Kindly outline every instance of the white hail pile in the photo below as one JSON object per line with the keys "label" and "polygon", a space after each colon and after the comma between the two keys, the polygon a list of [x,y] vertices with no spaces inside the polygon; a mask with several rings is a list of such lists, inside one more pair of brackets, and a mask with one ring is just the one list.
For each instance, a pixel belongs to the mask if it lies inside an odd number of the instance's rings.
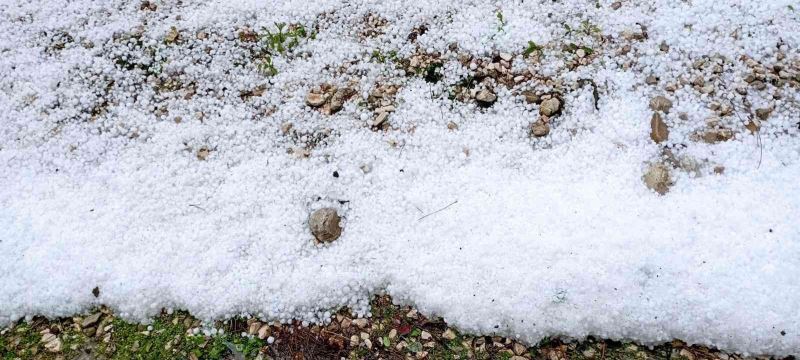
{"label": "white hail pile", "polygon": [[[35,314],[62,317],[104,302],[131,319],[145,319],[166,307],[187,309],[204,320],[243,313],[275,320],[327,321],[331,310],[346,305],[367,316],[369,294],[382,291],[467,331],[510,335],[534,342],[546,336],[627,338],[649,343],[680,339],[753,354],[800,355],[800,140],[797,78],[800,40],[800,16],[793,1],[728,0],[587,2],[319,1],[89,1],[3,1],[0,14],[0,324]],[[489,108],[447,98],[453,88],[476,70],[458,61],[461,55],[490,59],[500,53],[513,54],[512,68],[535,75],[509,87],[491,83],[499,100]],[[248,42],[246,29],[276,31],[275,23],[302,24],[308,31],[291,50],[271,55],[275,76],[260,70],[262,42]],[[559,92],[565,106],[544,137],[530,137],[529,125],[538,119],[538,105],[525,103],[519,91]],[[355,87],[357,93],[340,112],[329,116],[304,104],[309,90],[324,83]],[[343,235],[331,244],[316,245],[306,223],[310,211],[332,205],[342,216]],[[376,115],[365,105],[373,88],[382,84],[400,85],[386,129],[377,131],[366,124]],[[663,197],[648,189],[641,178],[650,163],[664,161],[665,147],[680,161],[670,166],[674,183]],[[658,145],[651,139],[649,99],[664,94],[675,104],[665,117],[670,139]],[[430,82],[397,66],[400,60],[439,54],[443,80]],[[719,121],[734,133],[732,138],[707,142],[693,138],[716,113],[714,102],[734,105]],[[753,64],[779,64],[789,79],[760,82],[756,90],[744,80]],[[756,108],[772,110],[757,132],[745,128]],[[577,85],[581,79],[592,79],[600,92],[596,110],[591,87]],[[530,40],[543,49],[524,55]],[[592,60],[575,67],[577,52]]]}

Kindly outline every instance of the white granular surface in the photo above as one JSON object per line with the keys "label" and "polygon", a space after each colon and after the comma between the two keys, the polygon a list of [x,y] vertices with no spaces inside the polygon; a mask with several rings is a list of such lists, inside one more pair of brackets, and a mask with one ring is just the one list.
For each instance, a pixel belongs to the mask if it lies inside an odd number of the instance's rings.
{"label": "white granular surface", "polygon": [[[467,331],[504,334],[534,342],[546,336],[624,338],[652,344],[678,339],[751,354],[800,355],[800,110],[797,87],[767,82],[765,91],[750,89],[746,98],[753,108],[775,108],[757,136],[743,128],[752,112],[739,105],[725,118],[735,137],[712,145],[691,138],[712,114],[711,101],[743,99],[734,90],[750,72],[744,55],[767,66],[779,62],[794,76],[799,72],[800,16],[790,0],[624,1],[617,11],[609,1],[474,2],[470,1],[155,1],[157,11],[142,10],[139,1],[6,0],[0,3],[0,324],[35,314],[62,317],[104,302],[131,319],[145,319],[165,307],[187,309],[204,320],[245,313],[275,320],[325,321],[329,310],[345,305],[366,316],[370,294],[383,291]],[[461,52],[488,58],[495,52],[515,53],[514,66],[569,84],[591,77],[600,89],[599,110],[594,109],[590,86],[564,92],[564,107],[547,137],[531,139],[527,126],[537,118],[538,106],[524,104],[518,90],[546,85],[497,86],[498,101],[488,110],[447,98],[448,90],[470,72],[448,48],[456,42]],[[279,74],[270,78],[259,72],[248,47],[237,38],[241,28],[274,29],[274,22],[299,23],[317,32],[313,39],[303,39],[291,53],[272,58]],[[698,171],[672,170],[675,185],[662,197],[647,189],[641,179],[648,163],[658,159],[665,145],[700,164]],[[442,53],[444,80],[434,84],[370,58],[375,50],[407,59],[416,53]],[[389,131],[372,131],[363,120],[374,116],[360,103],[377,83],[401,84]],[[307,91],[321,83],[343,84],[353,81],[359,93],[336,115],[325,115],[305,105]],[[311,210],[333,205],[344,218],[342,237],[330,245],[315,245],[306,223]],[[694,62],[705,57],[726,59],[712,94],[701,94],[689,84],[667,94],[664,83],[695,77]],[[650,140],[650,97],[666,94],[675,105],[666,117],[671,140],[659,145]],[[590,43],[598,54],[590,64],[569,70],[561,42]],[[612,45],[645,27],[648,37],[631,41],[632,50],[624,56]],[[538,64],[520,56],[530,40],[545,48]],[[159,90],[156,84],[167,77],[197,90]],[[370,17],[386,20],[377,35],[363,36]],[[583,22],[596,26],[603,39],[580,33]],[[265,84],[264,94],[244,99],[239,93]],[[176,45],[163,41],[173,26],[181,33]],[[415,39],[407,35],[423,23],[428,30]],[[284,135],[280,127],[289,121],[296,137]],[[286,150],[309,147],[308,159]],[[661,79],[658,86],[644,84],[650,74]],[[204,161],[196,156],[201,147],[211,151]],[[312,147],[312,136],[331,133]]]}

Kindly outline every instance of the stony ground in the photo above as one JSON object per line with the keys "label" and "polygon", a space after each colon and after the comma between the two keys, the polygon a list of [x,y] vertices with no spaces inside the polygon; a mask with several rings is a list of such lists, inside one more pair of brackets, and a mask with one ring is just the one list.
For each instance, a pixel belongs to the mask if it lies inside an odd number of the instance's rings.
{"label": "stony ground", "polygon": [[699,346],[690,346],[679,340],[652,347],[632,343],[590,338],[567,342],[557,339],[546,339],[533,346],[500,336],[463,334],[437,317],[428,318],[410,307],[394,305],[388,296],[377,296],[372,300],[373,313],[371,318],[354,318],[348,309],[338,311],[327,325],[310,325],[297,322],[290,324],[263,323],[255,319],[233,318],[206,325],[185,311],[164,311],[149,324],[137,324],[123,320],[104,307],[74,317],[51,320],[41,317],[19,321],[0,331],[0,360],[23,359],[78,359],[83,360],[98,359],[223,359],[227,360],[260,359],[491,359],[518,360],[532,359],[553,360],[582,359],[666,359],[673,360],[718,359],[723,360],[764,359],[731,354]]}

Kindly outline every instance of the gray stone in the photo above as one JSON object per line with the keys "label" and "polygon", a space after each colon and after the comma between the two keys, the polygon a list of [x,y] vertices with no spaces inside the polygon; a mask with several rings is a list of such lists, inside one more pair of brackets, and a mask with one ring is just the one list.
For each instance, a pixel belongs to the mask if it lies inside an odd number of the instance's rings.
{"label": "gray stone", "polygon": [[308,222],[312,233],[319,242],[332,242],[340,237],[342,230],[340,226],[340,217],[335,209],[331,208],[323,208],[313,212],[310,216]]}

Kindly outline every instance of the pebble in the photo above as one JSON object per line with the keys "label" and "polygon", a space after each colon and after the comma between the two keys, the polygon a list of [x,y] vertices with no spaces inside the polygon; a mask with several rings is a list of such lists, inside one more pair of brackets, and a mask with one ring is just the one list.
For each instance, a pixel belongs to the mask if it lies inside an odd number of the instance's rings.
{"label": "pebble", "polygon": [[538,121],[532,124],[531,127],[531,134],[535,137],[541,137],[546,136],[549,134],[550,130],[549,124],[541,120],[538,120]]}
{"label": "pebble", "polygon": [[306,104],[309,106],[314,107],[318,107],[322,106],[325,102],[326,100],[324,96],[324,95],[316,93],[309,93],[306,97]]}
{"label": "pebble", "polygon": [[382,112],[378,114],[378,115],[370,124],[371,126],[376,127],[377,127],[381,125],[388,119],[389,113],[387,112]]}
{"label": "pebble", "polygon": [[484,89],[478,92],[475,97],[479,105],[486,106],[490,106],[496,101],[497,97],[493,92]]}
{"label": "pebble", "polygon": [[340,237],[342,230],[340,226],[340,217],[335,209],[331,208],[323,208],[313,212],[309,218],[309,226],[312,233],[319,242],[332,242]]}
{"label": "pebble", "polygon": [[669,134],[669,130],[660,113],[658,112],[653,112],[651,119],[651,133],[650,135],[651,139],[657,143],[661,143],[668,140]]}
{"label": "pebble", "polygon": [[760,120],[765,121],[769,118],[773,110],[770,108],[758,108],[760,109],[756,109],[756,115]]}
{"label": "pebble", "polygon": [[553,97],[549,99],[542,101],[541,105],[539,110],[540,114],[545,116],[550,117],[556,114],[560,111],[561,107],[561,103],[559,99]]}
{"label": "pebble", "polygon": [[652,98],[649,105],[653,111],[660,111],[668,113],[672,106],[672,101],[667,98],[663,96],[657,96]]}
{"label": "pebble", "polygon": [[643,176],[643,180],[648,188],[662,195],[666,194],[673,183],[671,179],[669,168],[665,165],[659,163],[655,163],[650,165]]}
{"label": "pebble", "polygon": [[81,327],[83,328],[87,328],[92,327],[98,323],[102,314],[101,312],[97,312],[84,318],[82,322],[81,323]]}

